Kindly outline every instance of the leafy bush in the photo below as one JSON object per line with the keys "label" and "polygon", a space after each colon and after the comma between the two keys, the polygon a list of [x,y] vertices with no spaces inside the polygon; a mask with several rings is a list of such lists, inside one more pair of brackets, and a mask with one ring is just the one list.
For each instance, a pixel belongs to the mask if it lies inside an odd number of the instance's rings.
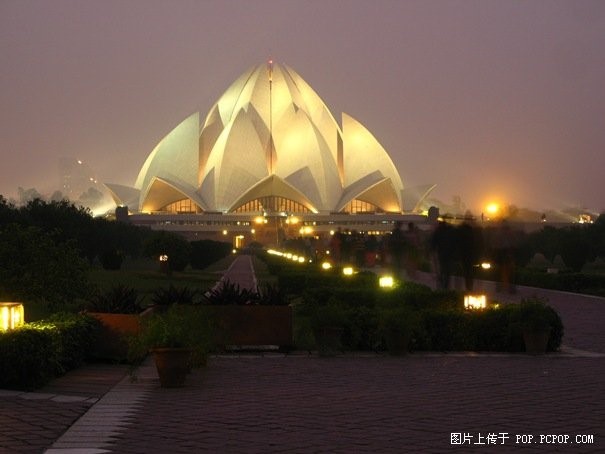
{"label": "leafy bush", "polygon": [[281,289],[278,284],[264,283],[259,287],[257,302],[261,305],[288,305],[288,300],[285,293]]}
{"label": "leafy bush", "polygon": [[131,339],[129,355],[133,361],[144,357],[151,348],[191,348],[196,356],[204,356],[210,350],[213,337],[212,320],[208,313],[202,306],[181,306],[173,305],[166,312],[156,313],[143,320],[141,334],[135,338]]}
{"label": "leafy bush", "polygon": [[524,351],[522,328],[527,320],[544,319],[551,329],[548,351],[556,351],[560,346],[563,334],[563,326],[560,318],[554,309],[540,302],[530,301],[477,311],[466,311],[461,309],[430,307],[420,310],[400,302],[393,302],[389,305],[382,303],[376,306],[350,305],[334,296],[317,297],[322,292],[308,292],[306,300],[296,308],[295,317],[298,326],[295,326],[296,338],[303,341],[306,349],[308,344],[306,332],[311,329],[316,330],[318,326],[334,325],[343,328],[342,341],[343,348],[347,350],[371,350],[384,349],[386,345],[386,334],[390,328],[397,326],[411,332],[410,345],[411,350],[456,351],[495,351],[518,352]]}
{"label": "leafy bush", "polygon": [[58,314],[49,319],[30,324],[18,329],[0,333],[0,388],[31,390],[41,387],[54,377],[80,365],[91,349],[95,334],[98,327],[97,322],[89,317],[75,314]]}
{"label": "leafy bush", "polygon": [[343,344],[346,350],[359,350],[372,351],[378,348],[381,339],[378,337],[379,329],[379,318],[378,313],[375,308],[364,306],[358,306],[354,307],[348,307],[345,311],[346,319],[346,323],[343,335]]}
{"label": "leafy bush", "polygon": [[123,254],[118,250],[114,248],[109,248],[100,253],[99,259],[104,270],[119,270],[123,262],[124,258]]}
{"label": "leafy bush", "polygon": [[605,296],[605,276],[596,274],[565,272],[561,272],[556,274],[552,274],[524,269],[525,270],[517,270],[515,277],[517,284],[550,289],[579,293],[587,293],[596,295]]}
{"label": "leafy bush", "polygon": [[480,311],[474,311],[467,314],[470,322],[472,331],[474,332],[475,346],[475,351],[522,351],[522,339],[519,338],[515,339],[515,330],[510,326],[511,314],[514,309],[510,304],[496,309],[492,308]]}
{"label": "leafy bush", "polygon": [[96,295],[88,306],[88,310],[92,312],[99,312],[121,314],[137,314],[142,311],[141,300],[136,289],[121,284],[115,286],[103,293]]}
{"label": "leafy bush", "polygon": [[49,332],[29,327],[25,327],[17,330],[0,333],[0,371],[0,388],[31,390],[41,387],[51,379],[59,368],[57,354],[52,336]]}
{"label": "leafy bush", "polygon": [[148,238],[144,241],[143,247],[145,255],[153,258],[157,260],[160,255],[168,255],[168,267],[170,271],[183,271],[189,263],[191,246],[187,240],[178,234],[164,231],[155,231],[150,234]]}
{"label": "leafy bush", "polygon": [[422,327],[429,341],[429,345],[418,345],[414,348],[441,351],[461,351],[474,350],[475,344],[475,337],[471,326],[469,322],[469,315],[465,312],[453,310],[440,310],[432,309],[421,312]]}
{"label": "leafy bush", "polygon": [[515,332],[514,334],[518,344],[524,345],[517,340],[522,337],[522,331],[527,328],[532,329],[536,328],[549,327],[551,331],[547,347],[547,351],[555,351],[559,349],[563,337],[564,331],[563,325],[559,314],[551,307],[546,305],[544,300],[537,298],[524,299],[521,303],[515,305],[511,305],[510,311],[511,311],[510,323]]}
{"label": "leafy bush", "polygon": [[0,294],[4,294],[16,300],[31,300],[51,302],[64,301],[68,303],[78,298],[87,297],[90,293],[90,285],[87,274],[88,266],[86,262],[80,258],[73,242],[59,243],[58,233],[54,232],[48,233],[36,227],[30,227],[14,224],[0,226]]}
{"label": "leafy bush", "polygon": [[251,290],[245,288],[241,288],[239,285],[228,280],[222,280],[215,288],[211,289],[204,295],[210,304],[217,305],[240,305],[255,304],[259,294]]}
{"label": "leafy bush", "polygon": [[347,312],[333,300],[328,302],[328,304],[317,307],[312,313],[311,320],[312,328],[316,329],[324,327],[335,327],[344,328],[348,323]]}
{"label": "leafy bush", "polygon": [[82,364],[92,350],[96,334],[99,327],[98,321],[94,318],[78,314],[58,313],[42,321],[29,324],[34,328],[40,330],[48,330],[52,336],[58,361],[58,368],[57,373],[61,374],[69,370],[76,368]]}
{"label": "leafy bush", "polygon": [[197,303],[196,298],[199,293],[197,290],[193,290],[188,287],[177,287],[172,284],[170,284],[168,288],[159,288],[155,290],[152,296],[152,300],[153,304],[161,306],[167,306],[173,304],[180,304],[191,305]]}

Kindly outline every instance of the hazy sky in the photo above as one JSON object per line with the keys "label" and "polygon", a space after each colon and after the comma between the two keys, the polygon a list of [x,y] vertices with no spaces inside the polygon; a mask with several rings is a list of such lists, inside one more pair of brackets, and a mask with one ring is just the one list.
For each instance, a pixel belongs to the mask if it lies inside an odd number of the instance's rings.
{"label": "hazy sky", "polygon": [[498,197],[502,202],[539,209],[579,206],[605,212],[605,1],[405,0],[280,1],[88,0],[0,0],[0,195],[13,196],[19,186],[48,191],[58,186],[60,157],[70,156],[84,160],[102,181],[132,185],[144,160],[159,140],[189,114],[199,110],[203,118],[230,83],[251,66],[273,58],[294,68],[315,90],[338,119],[343,110],[362,122],[386,148],[399,170],[405,186],[437,182],[436,196],[448,204],[456,194],[477,214],[488,197]]}

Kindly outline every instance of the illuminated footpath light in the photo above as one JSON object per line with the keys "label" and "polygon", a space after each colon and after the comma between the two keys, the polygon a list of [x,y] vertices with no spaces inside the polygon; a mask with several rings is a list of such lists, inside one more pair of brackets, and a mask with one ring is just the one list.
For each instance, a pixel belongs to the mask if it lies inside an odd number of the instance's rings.
{"label": "illuminated footpath light", "polygon": [[383,276],[379,278],[379,286],[383,288],[389,288],[393,287],[394,283],[394,280],[392,276]]}
{"label": "illuminated footpath light", "polygon": [[24,322],[24,309],[22,303],[10,302],[0,302],[0,331],[4,331],[17,328],[23,326]]}
{"label": "illuminated footpath light", "polygon": [[486,296],[484,295],[464,295],[464,305],[465,309],[472,310],[484,309],[487,307]]}

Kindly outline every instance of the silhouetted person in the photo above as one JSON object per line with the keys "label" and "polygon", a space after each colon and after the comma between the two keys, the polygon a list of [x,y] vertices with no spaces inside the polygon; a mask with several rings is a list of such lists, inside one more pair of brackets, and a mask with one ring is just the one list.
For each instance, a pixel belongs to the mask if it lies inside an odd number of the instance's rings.
{"label": "silhouetted person", "polygon": [[378,247],[378,243],[375,235],[367,235],[364,245],[365,253],[364,262],[365,266],[374,267],[376,263],[376,258]]}
{"label": "silhouetted person", "polygon": [[404,235],[405,241],[404,261],[406,273],[410,277],[415,277],[420,258],[420,239],[418,230],[413,222],[408,222],[408,228]]}
{"label": "silhouetted person", "polygon": [[458,249],[458,255],[461,263],[465,284],[466,291],[472,291],[474,284],[474,276],[475,270],[480,260],[482,252],[482,232],[470,222],[466,221],[457,228],[456,241]]}
{"label": "silhouetted person", "polygon": [[337,231],[332,236],[330,241],[330,245],[331,257],[335,264],[339,264],[341,260],[341,253],[343,241],[343,236],[342,232],[339,227]]}
{"label": "silhouetted person", "polygon": [[495,244],[495,256],[497,265],[500,272],[500,281],[498,284],[498,291],[503,291],[513,293],[516,291],[513,281],[515,269],[515,248],[514,233],[507,222],[503,220],[496,233]]}
{"label": "silhouetted person", "polygon": [[399,221],[397,221],[389,239],[389,252],[390,252],[393,269],[397,276],[399,276],[401,271],[403,259],[403,255],[405,246],[405,242],[404,235],[402,229],[402,223]]}
{"label": "silhouetted person", "polygon": [[439,288],[446,289],[449,287],[449,282],[452,270],[452,266],[455,253],[455,247],[454,228],[445,222],[441,221],[437,226],[431,237],[431,246],[436,255],[437,261],[437,284]]}

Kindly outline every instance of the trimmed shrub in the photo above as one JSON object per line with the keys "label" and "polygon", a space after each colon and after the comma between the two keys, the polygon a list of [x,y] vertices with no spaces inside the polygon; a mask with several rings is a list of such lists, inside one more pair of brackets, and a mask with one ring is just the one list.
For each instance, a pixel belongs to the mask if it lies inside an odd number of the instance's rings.
{"label": "trimmed shrub", "polygon": [[579,293],[584,293],[605,296],[605,276],[596,274],[564,272],[553,274],[528,270],[517,270],[515,277],[517,284],[522,285]]}
{"label": "trimmed shrub", "polygon": [[421,313],[421,321],[423,329],[430,344],[424,346],[416,345],[414,347],[420,349],[426,349],[438,351],[463,351],[474,350],[476,342],[468,314],[462,311],[450,310],[426,310]]}
{"label": "trimmed shrub", "polygon": [[97,332],[99,328],[99,322],[94,318],[78,314],[59,313],[39,322],[35,322],[31,324],[33,328],[41,330],[48,329],[52,336],[57,356],[58,366],[56,373],[60,375],[67,371],[78,367],[83,363],[92,350]]}
{"label": "trimmed shrub", "polygon": [[41,387],[54,377],[81,365],[91,349],[98,326],[97,321],[89,317],[75,314],[57,314],[49,319],[29,324],[22,328],[0,333],[0,384],[0,388],[31,390]]}
{"label": "trimmed shrub", "polygon": [[50,332],[29,327],[25,327],[16,330],[0,333],[0,379],[0,388],[31,390],[41,387],[51,379],[59,368],[56,346]]}
{"label": "trimmed shrub", "polygon": [[521,351],[515,339],[514,329],[510,326],[511,314],[514,310],[513,306],[507,305],[497,309],[491,308],[480,311],[472,311],[467,314],[471,328],[474,333],[476,351]]}

